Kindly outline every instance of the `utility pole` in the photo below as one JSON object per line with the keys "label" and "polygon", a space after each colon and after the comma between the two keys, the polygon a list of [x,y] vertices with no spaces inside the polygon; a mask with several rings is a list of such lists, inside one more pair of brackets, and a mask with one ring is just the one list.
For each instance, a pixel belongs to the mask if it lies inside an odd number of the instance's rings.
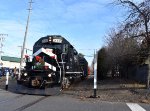
{"label": "utility pole", "polygon": [[20,80],[21,71],[23,60],[24,52],[26,41],[27,34],[28,32],[28,28],[30,17],[31,12],[32,8],[32,2],[33,4],[32,0],[30,0],[29,5],[29,10],[28,8],[29,11],[27,21],[25,33],[24,38],[23,44],[21,52],[21,57],[20,64],[19,73],[18,80]]}
{"label": "utility pole", "polygon": [[2,52],[3,43],[5,39],[5,36],[8,36],[8,34],[0,34],[0,66],[4,65],[2,63],[1,55],[2,57],[3,50]]}

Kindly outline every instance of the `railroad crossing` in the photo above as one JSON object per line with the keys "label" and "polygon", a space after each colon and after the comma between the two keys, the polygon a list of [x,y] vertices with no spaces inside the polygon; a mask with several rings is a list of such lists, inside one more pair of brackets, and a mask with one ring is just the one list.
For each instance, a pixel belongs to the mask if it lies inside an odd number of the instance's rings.
{"label": "railroad crossing", "polygon": [[93,92],[93,85],[92,87],[93,81],[93,76],[90,76],[83,82],[77,84],[73,84],[69,89],[60,93],[56,95],[51,96],[49,95],[44,96],[41,94],[42,95],[33,94],[35,95],[30,94],[30,95],[23,93],[17,93],[13,91],[17,90],[12,88],[14,88],[12,83],[16,80],[11,79],[10,82],[11,85],[7,88],[9,88],[7,92],[5,89],[5,85],[4,78],[1,78],[0,85],[0,110],[5,111],[49,111],[47,110],[56,111],[68,110],[75,111],[81,111],[85,110],[92,111],[112,111],[113,108],[113,111],[149,111],[150,107],[150,105],[149,104],[139,103],[135,103],[127,101],[128,102],[120,102],[118,101],[112,102],[109,100],[105,101],[101,100],[102,95],[101,94],[99,98],[90,98],[90,93],[92,96]]}

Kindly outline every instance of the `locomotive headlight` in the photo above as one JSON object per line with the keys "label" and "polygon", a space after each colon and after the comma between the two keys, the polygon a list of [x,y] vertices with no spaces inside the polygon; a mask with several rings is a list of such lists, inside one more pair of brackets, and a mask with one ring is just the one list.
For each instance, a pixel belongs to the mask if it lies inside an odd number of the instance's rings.
{"label": "locomotive headlight", "polygon": [[52,77],[52,74],[48,74],[48,77]]}
{"label": "locomotive headlight", "polygon": [[27,76],[27,73],[24,73],[24,76]]}

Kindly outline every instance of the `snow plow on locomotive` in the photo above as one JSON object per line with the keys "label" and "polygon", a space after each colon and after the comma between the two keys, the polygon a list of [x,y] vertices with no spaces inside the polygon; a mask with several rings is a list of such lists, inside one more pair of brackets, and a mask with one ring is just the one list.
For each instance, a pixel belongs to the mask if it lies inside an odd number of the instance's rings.
{"label": "snow plow on locomotive", "polygon": [[31,62],[27,56],[26,59],[26,65],[24,69],[24,70],[21,71],[20,79],[17,82],[28,87],[40,88],[44,88],[48,87],[53,88],[51,87],[59,86],[62,88],[67,88],[76,78],[80,78],[83,80],[88,74],[88,64],[85,58],[79,54],[78,53],[72,45],[63,37],[59,35],[48,35],[48,36],[40,38],[34,45],[33,48],[33,57]]}

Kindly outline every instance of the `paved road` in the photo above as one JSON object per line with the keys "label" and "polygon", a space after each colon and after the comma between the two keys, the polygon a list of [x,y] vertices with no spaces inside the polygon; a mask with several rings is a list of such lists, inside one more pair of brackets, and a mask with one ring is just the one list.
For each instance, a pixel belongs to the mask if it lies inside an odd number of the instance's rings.
{"label": "paved road", "polygon": [[82,100],[83,99],[74,98],[71,96],[66,95],[48,96],[42,96],[30,95],[14,94],[14,93],[3,90],[0,90],[0,111],[150,111],[150,105],[146,104],[120,103],[99,101],[92,99],[88,101]]}
{"label": "paved road", "polygon": [[[69,91],[67,91],[64,93],[56,96],[40,96],[34,95],[16,94],[12,92],[4,90],[5,85],[5,82],[0,82],[0,111],[150,111],[150,105],[148,104],[127,103],[119,102],[112,102],[102,101],[99,99],[86,98],[86,99],[80,97],[82,96],[76,96],[70,94],[76,94]],[[91,87],[90,82],[87,82],[90,84],[82,84],[82,87],[80,86],[81,84],[76,85],[77,89],[82,90],[80,89],[88,90],[85,88],[90,87]],[[13,85],[10,87],[9,85],[9,88],[10,90]]]}

